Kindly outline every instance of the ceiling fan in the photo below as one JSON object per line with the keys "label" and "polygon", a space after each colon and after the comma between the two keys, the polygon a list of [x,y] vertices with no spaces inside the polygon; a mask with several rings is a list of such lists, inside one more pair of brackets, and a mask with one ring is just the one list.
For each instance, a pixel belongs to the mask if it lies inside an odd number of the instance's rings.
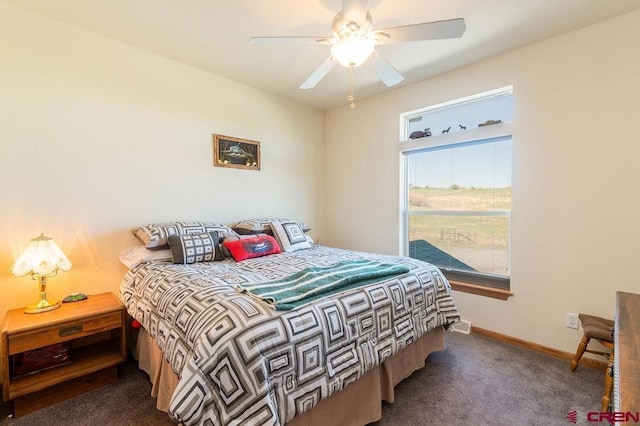
{"label": "ceiling fan", "polygon": [[[342,0],[342,11],[335,16],[332,26],[333,37],[293,36],[265,37],[253,37],[248,41],[253,45],[276,44],[295,44],[310,43],[331,45],[331,55],[301,84],[300,89],[309,89],[315,87],[320,80],[338,63],[352,70],[361,65],[371,58],[370,64],[374,73],[389,87],[396,85],[403,80],[403,76],[379,53],[374,50],[376,45],[400,43],[413,41],[457,38],[461,37],[466,29],[465,20],[461,18],[400,26],[377,30],[373,30],[372,17],[368,10],[368,0]],[[349,101],[353,100],[351,93]]]}

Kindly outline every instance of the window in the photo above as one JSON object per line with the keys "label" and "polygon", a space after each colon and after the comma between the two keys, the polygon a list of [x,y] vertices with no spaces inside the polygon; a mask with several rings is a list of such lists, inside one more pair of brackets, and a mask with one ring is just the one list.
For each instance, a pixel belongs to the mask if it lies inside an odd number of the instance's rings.
{"label": "window", "polygon": [[[510,266],[509,259],[511,200],[511,168],[512,138],[506,124],[512,120],[513,113],[511,88],[403,114],[401,118],[404,129],[404,138],[411,147],[403,148],[405,193],[403,197],[405,240],[405,251],[408,256],[426,261],[439,267],[449,279],[488,286],[509,289]],[[421,131],[416,123],[429,123]],[[431,137],[426,129],[430,129]]]}

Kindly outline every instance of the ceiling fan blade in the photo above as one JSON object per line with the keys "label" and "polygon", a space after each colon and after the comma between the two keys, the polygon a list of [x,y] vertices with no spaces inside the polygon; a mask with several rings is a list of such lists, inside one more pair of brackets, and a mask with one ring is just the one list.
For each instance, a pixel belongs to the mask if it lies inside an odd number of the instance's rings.
{"label": "ceiling fan blade", "polygon": [[391,87],[401,82],[404,78],[393,66],[389,61],[377,52],[375,52],[372,56],[370,63],[373,71],[383,82],[386,86]]}
{"label": "ceiling fan blade", "polygon": [[385,29],[377,30],[374,33],[379,44],[386,44],[416,41],[454,38],[458,38],[462,36],[466,29],[466,25],[463,18],[459,18],[449,20],[429,22],[425,23],[394,27]]}
{"label": "ceiling fan blade", "polygon": [[308,44],[312,43],[319,44],[332,44],[334,40],[330,37],[326,37],[300,36],[301,37],[293,36],[292,37],[286,36],[278,36],[274,37],[251,37],[248,42],[253,45],[281,44]]}
{"label": "ceiling fan blade", "polygon": [[366,22],[366,18],[368,10],[368,0],[342,0],[342,7],[343,5],[342,14],[343,14],[342,18],[345,23],[354,22],[360,25],[362,25]]}
{"label": "ceiling fan blade", "polygon": [[319,81],[336,65],[337,61],[331,56],[330,56],[305,80],[300,87],[300,89],[310,89],[316,86]]}

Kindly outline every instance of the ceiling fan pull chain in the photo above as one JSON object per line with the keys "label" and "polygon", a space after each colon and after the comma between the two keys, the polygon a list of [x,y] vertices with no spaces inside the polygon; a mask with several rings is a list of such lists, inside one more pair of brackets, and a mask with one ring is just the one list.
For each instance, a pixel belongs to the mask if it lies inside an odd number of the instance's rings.
{"label": "ceiling fan pull chain", "polygon": [[353,86],[354,88],[353,81],[353,71],[354,67],[350,65],[349,70],[350,86],[350,90],[349,95],[347,98],[350,103],[349,105],[351,109],[355,108],[354,96],[353,92],[354,92]]}

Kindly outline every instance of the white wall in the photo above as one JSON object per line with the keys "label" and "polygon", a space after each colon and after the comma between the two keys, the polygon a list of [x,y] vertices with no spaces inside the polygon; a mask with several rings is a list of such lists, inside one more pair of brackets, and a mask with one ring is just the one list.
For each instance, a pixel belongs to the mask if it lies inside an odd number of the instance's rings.
{"label": "white wall", "polygon": [[[282,216],[296,218],[312,226],[312,236],[321,238],[324,231],[324,151],[325,113],[99,36],[16,8],[0,2],[0,181],[2,185],[0,208],[0,319],[7,309],[22,307],[38,298],[36,282],[27,277],[16,278],[6,272],[31,238],[42,232],[55,239],[71,260],[75,268],[49,280],[48,295],[58,300],[74,290],[91,294],[110,290],[116,293],[126,268],[118,262],[118,251],[137,243],[129,229],[149,222],[179,220],[203,220],[227,223],[254,216]],[[212,167],[212,132],[261,141],[262,171],[250,171]]]}
{"label": "white wall", "polygon": [[394,254],[398,254],[400,173],[398,134],[398,115],[403,112],[509,85],[514,85],[515,111],[513,158],[512,263],[512,299],[502,301],[456,292],[455,296],[463,317],[477,326],[570,352],[574,352],[582,333],[564,327],[565,312],[585,312],[613,318],[616,290],[640,292],[640,280],[635,267],[640,256],[640,189],[638,107],[640,92],[640,10],[602,23],[549,40],[361,102],[354,111],[344,106],[327,113],[327,229],[331,230],[327,243],[346,248]]}

